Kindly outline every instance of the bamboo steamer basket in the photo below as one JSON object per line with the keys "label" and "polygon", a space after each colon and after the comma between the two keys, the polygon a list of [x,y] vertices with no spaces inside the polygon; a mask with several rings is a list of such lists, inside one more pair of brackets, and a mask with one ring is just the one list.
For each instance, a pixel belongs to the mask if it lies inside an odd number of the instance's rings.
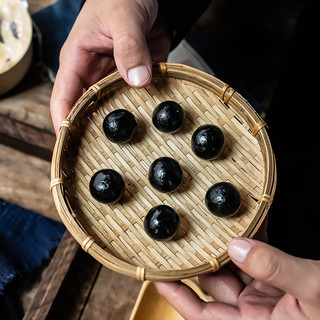
{"label": "bamboo steamer basket", "polygon": [[[253,237],[265,218],[272,202],[276,185],[276,164],[265,123],[244,98],[232,88],[217,78],[186,65],[166,63],[161,63],[153,65],[153,79],[150,85],[142,89],[128,87],[117,71],[90,87],[76,103],[62,124],[53,152],[50,187],[57,210],[64,224],[83,249],[105,266],[117,272],[143,280],[175,280],[189,278],[212,271],[216,271],[230,260],[227,250],[228,244],[232,238],[238,236]],[[178,212],[181,221],[178,233],[174,239],[169,241],[155,241],[148,237],[143,228],[144,218],[152,206],[166,203]],[[212,184],[226,180],[237,187],[241,195],[242,204],[237,214],[230,218],[218,218],[209,213],[204,202],[205,193]],[[158,193],[148,182],[148,170],[151,163],[160,156],[168,156],[177,160],[183,169],[184,178],[181,188],[169,194]],[[217,125],[224,131],[226,138],[226,147],[218,159],[210,161],[197,158],[190,148],[191,135],[198,126],[209,123]],[[89,190],[89,183],[93,173],[104,168],[111,168],[119,172],[125,180],[126,190],[120,202],[113,204],[101,204],[92,197]],[[136,135],[128,144],[113,144],[103,135],[102,122],[108,113],[119,108],[124,108],[134,113],[138,124]],[[186,118],[183,128],[174,134],[164,134],[155,129],[151,119],[152,111],[163,100],[173,100],[179,103],[186,112]]]}
{"label": "bamboo steamer basket", "polygon": [[[19,0],[0,0],[0,30],[2,41],[0,41],[0,95],[2,95],[13,89],[24,77],[31,66],[33,54],[32,39],[33,34],[31,17],[27,9],[27,2]],[[16,31],[17,35],[15,37],[10,27],[10,23],[14,23],[16,27]]]}

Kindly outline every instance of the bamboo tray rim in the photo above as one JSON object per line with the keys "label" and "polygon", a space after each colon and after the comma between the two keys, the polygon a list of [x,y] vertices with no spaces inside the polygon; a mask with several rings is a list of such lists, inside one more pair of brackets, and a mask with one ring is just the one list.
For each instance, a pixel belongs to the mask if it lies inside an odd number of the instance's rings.
{"label": "bamboo tray rim", "polygon": [[[226,251],[216,258],[210,258],[206,263],[190,268],[178,270],[150,270],[144,267],[133,265],[114,256],[98,245],[77,219],[70,204],[65,196],[63,177],[61,171],[63,150],[73,126],[74,122],[84,109],[95,108],[96,103],[101,97],[118,84],[124,82],[119,73],[115,72],[90,87],[76,103],[60,127],[60,132],[56,142],[52,158],[50,187],[55,204],[62,221],[72,235],[81,246],[83,250],[91,254],[94,258],[107,267],[117,272],[142,280],[177,280],[189,278],[201,274],[217,270],[231,260]],[[244,236],[252,238],[259,228],[266,216],[274,196],[276,184],[276,164],[270,141],[266,130],[267,126],[263,120],[245,99],[231,87],[220,80],[206,73],[185,65],[161,62],[153,65],[153,77],[171,77],[184,80],[191,72],[195,83],[214,93],[224,104],[241,110],[245,113],[247,122],[250,127],[249,131],[259,140],[259,144],[264,146],[266,155],[266,166],[271,169],[266,172],[264,191],[258,201],[259,205],[256,216]]]}

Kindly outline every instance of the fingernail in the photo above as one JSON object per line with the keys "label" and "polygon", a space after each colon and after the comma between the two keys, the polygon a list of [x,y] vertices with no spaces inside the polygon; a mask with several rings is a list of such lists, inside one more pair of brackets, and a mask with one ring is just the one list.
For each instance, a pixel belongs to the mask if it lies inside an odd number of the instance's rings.
{"label": "fingernail", "polygon": [[237,262],[241,263],[244,262],[252,246],[252,244],[250,241],[243,239],[234,239],[230,242],[229,246],[228,251],[231,258]]}
{"label": "fingernail", "polygon": [[140,86],[144,84],[148,81],[150,77],[150,73],[147,67],[148,66],[142,65],[137,67],[136,67],[129,70],[128,73],[128,77],[129,83],[135,86]]}

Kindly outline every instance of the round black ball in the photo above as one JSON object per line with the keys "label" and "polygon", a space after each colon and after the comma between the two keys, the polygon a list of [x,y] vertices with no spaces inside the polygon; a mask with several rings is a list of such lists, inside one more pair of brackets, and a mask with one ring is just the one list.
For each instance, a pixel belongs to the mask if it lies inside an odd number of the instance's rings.
{"label": "round black ball", "polygon": [[131,140],[135,133],[137,127],[137,123],[133,114],[129,111],[125,109],[118,109],[109,113],[105,118],[103,122],[103,129],[106,136],[111,142],[118,143],[125,143]]}
{"label": "round black ball", "polygon": [[207,192],[205,198],[205,203],[209,211],[213,214],[219,217],[229,217],[237,213],[238,209],[240,208],[241,202],[241,197],[239,192],[237,188],[233,184],[226,182],[219,182],[210,187]]}
{"label": "round black ball", "polygon": [[144,223],[144,227],[145,231],[152,239],[157,240],[168,240],[172,239],[175,235],[179,227],[180,221],[179,216],[174,209],[166,205],[159,205],[152,208],[148,213],[145,218]]}
{"label": "round black ball", "polygon": [[123,179],[121,175],[117,171],[110,169],[102,169],[93,175],[90,181],[90,192],[93,198],[100,202],[105,203],[113,203],[118,201],[122,196],[124,192],[125,188],[125,184]]}
{"label": "round black ball", "polygon": [[164,193],[171,192],[175,190],[179,187],[182,182],[183,173],[181,168],[179,164],[175,159],[168,157],[162,157],[155,160],[151,165],[149,169],[148,175],[149,181],[153,188],[159,191]]}
{"label": "round black ball", "polygon": [[183,126],[185,115],[183,110],[181,106],[177,102],[173,101],[164,101],[159,104],[154,110],[152,116],[152,121],[155,127],[160,131],[166,133],[173,133],[179,130]]}
{"label": "round black ball", "polygon": [[222,153],[225,143],[225,138],[223,133],[221,129],[214,125],[207,124],[203,125],[196,129],[192,136],[191,141],[191,147],[194,153],[200,158],[207,160],[211,160],[216,158]]}

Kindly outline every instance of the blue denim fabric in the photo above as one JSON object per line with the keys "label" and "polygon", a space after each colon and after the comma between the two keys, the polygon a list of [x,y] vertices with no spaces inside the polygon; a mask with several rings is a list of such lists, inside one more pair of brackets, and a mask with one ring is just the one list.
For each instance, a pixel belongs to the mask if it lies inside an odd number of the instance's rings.
{"label": "blue denim fabric", "polygon": [[49,259],[53,249],[57,247],[65,230],[64,226],[62,223],[49,219],[34,212],[17,205],[9,203],[0,198],[0,295],[4,293],[5,286],[17,277],[21,277],[41,266],[45,259]]}
{"label": "blue denim fabric", "polygon": [[57,72],[59,65],[59,56],[61,48],[67,37],[81,8],[83,1],[81,0],[60,0],[52,5],[47,7],[32,15],[33,20],[41,32],[41,47],[43,58],[45,65],[55,73]]}

